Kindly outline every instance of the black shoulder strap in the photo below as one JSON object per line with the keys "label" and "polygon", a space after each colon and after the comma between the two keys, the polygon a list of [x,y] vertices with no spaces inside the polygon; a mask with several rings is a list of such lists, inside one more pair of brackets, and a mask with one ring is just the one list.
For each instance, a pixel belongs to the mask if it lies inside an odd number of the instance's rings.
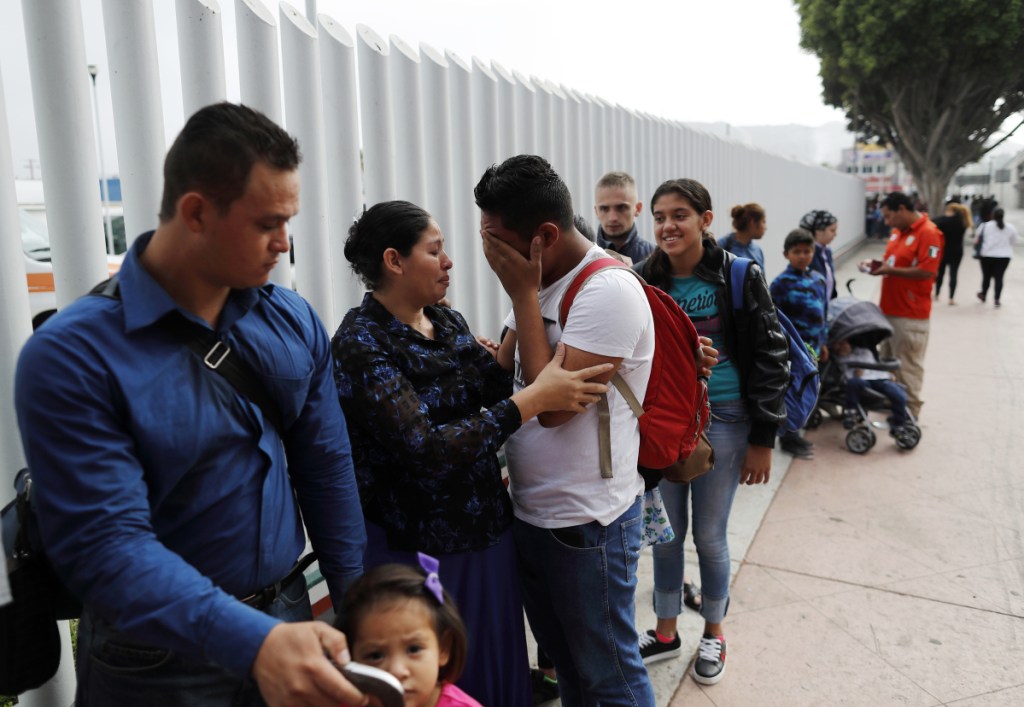
{"label": "black shoulder strap", "polygon": [[223,376],[240,393],[260,408],[264,416],[276,429],[283,438],[284,431],[283,422],[279,410],[253,369],[237,355],[232,355],[232,351],[216,334],[186,319],[177,312],[173,312],[160,319],[160,325],[177,338],[198,356],[206,368]]}
{"label": "black shoulder strap", "polygon": [[[253,369],[237,355],[232,355],[231,349],[212,332],[186,319],[176,312],[165,315],[158,323],[198,356],[206,368],[221,375],[241,394],[259,407],[265,417],[283,438],[285,429],[280,411]],[[93,288],[89,294],[121,300],[118,278],[115,275]]]}
{"label": "black shoulder strap", "polygon": [[88,293],[89,295],[102,296],[111,299],[120,300],[119,281],[117,275],[113,276],[99,283]]}

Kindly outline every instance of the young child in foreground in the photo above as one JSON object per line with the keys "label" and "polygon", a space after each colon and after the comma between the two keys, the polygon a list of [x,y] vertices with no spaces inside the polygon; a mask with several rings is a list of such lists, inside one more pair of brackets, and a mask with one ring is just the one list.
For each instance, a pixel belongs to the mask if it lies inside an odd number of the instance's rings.
{"label": "young child in foreground", "polygon": [[437,560],[419,552],[422,569],[400,564],[387,564],[373,568],[351,586],[346,595],[343,609],[334,624],[346,634],[353,661],[385,670],[400,681],[405,691],[405,707],[482,707],[477,701],[454,685],[461,675],[467,654],[467,634],[462,620],[451,598],[441,585],[437,572]]}

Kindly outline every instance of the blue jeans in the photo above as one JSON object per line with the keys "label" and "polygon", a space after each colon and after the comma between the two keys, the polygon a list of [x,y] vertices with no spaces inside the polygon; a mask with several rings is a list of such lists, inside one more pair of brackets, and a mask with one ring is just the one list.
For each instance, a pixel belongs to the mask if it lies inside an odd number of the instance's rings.
{"label": "blue jeans", "polygon": [[689,523],[688,500],[692,495],[693,515],[693,538],[699,560],[702,598],[701,615],[708,623],[721,623],[729,606],[730,564],[727,530],[732,505],[739,482],[740,473],[747,450],[750,425],[743,401],[731,401],[712,405],[712,420],[707,433],[715,454],[715,465],[710,471],[688,484],[680,484],[663,480],[659,485],[670,522],[677,536],[672,542],[653,545],[652,551],[654,564],[654,608],[657,618],[666,619],[677,617],[683,611],[684,540]]}
{"label": "blue jeans", "polygon": [[846,384],[845,406],[850,409],[859,406],[862,392],[865,388],[870,388],[884,395],[889,401],[892,414],[892,427],[899,427],[906,423],[908,418],[907,409],[907,394],[903,387],[891,380],[877,379],[866,380],[863,378],[850,376]]}
{"label": "blue jeans", "polygon": [[[79,625],[77,652],[77,689],[75,707],[107,707],[113,705],[144,705],[148,707],[184,707],[188,705],[227,707],[261,707],[265,704],[254,681],[241,679],[217,665],[181,656],[171,651],[133,641],[108,623],[85,610]],[[312,620],[312,612],[304,578],[296,578],[263,613],[291,622]]]}
{"label": "blue jeans", "polygon": [[541,648],[551,657],[557,671],[560,697],[564,707],[589,706],[654,707],[654,693],[639,652],[634,605],[642,526],[641,500],[639,496],[628,510],[606,527],[596,522],[550,530],[537,527],[516,518],[513,526],[519,562],[523,601],[530,624]]}

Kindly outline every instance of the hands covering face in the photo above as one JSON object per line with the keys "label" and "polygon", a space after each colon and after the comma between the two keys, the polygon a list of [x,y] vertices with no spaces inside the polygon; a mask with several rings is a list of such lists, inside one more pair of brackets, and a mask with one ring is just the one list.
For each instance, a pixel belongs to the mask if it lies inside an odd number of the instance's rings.
{"label": "hands covering face", "polygon": [[539,236],[535,236],[530,244],[529,259],[508,243],[484,230],[481,234],[485,256],[491,269],[495,273],[507,294],[513,299],[525,293],[535,293],[540,289],[541,281],[543,241]]}

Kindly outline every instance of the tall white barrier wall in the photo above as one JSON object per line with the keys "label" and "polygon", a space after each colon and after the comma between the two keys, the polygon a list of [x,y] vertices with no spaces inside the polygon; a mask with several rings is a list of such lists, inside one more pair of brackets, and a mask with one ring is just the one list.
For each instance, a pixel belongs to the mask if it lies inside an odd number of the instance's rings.
{"label": "tall white barrier wall", "polygon": [[[425,206],[442,226],[442,232],[446,234],[445,249],[456,265],[460,262],[470,263],[472,256],[472,248],[476,245],[463,237],[456,237],[452,230],[456,222],[452,187],[454,180],[454,160],[461,156],[456,151],[465,151],[472,142],[452,132],[452,119],[450,65],[444,56],[428,45],[421,44],[421,84],[423,89],[421,119],[423,130],[425,163],[430,177],[427,181]],[[469,318],[476,309],[472,296],[473,282],[470,276],[471,267],[462,267],[450,275],[451,284],[448,293],[449,301]]]}
{"label": "tall white barrier wall", "polygon": [[162,173],[164,128],[156,52],[156,38],[152,5],[134,0],[103,0],[103,11],[108,59],[110,67],[111,90],[114,109],[115,136],[119,157],[126,240],[128,247],[138,235],[152,228],[154,215],[159,212],[162,187]]}
{"label": "tall white barrier wall", "polygon": [[[770,275],[782,269],[781,240],[810,208],[829,208],[841,219],[837,249],[861,235],[862,188],[855,179],[832,171],[793,162],[701,132],[680,123],[641,112],[476,58],[470,63],[423,45],[418,50],[396,35],[385,41],[369,27],[356,25],[355,43],[335,19],[321,15],[316,32],[294,7],[283,11],[280,29],[265,0],[234,0],[241,98],[300,136],[305,156],[302,212],[294,224],[298,260],[295,272],[283,261],[271,276],[308,294],[326,320],[338,318],[361,298],[362,288],[343,263],[342,247],[348,227],[363,206],[394,198],[410,199],[430,210],[448,235],[455,260],[450,297],[478,332],[496,334],[508,304],[482,259],[477,235],[479,214],[472,202],[472,188],[485,167],[521,152],[547,156],[571,188],[575,210],[595,224],[593,186],[606,171],[623,170],[633,174],[646,207],[655,188],[668,177],[687,176],[700,180],[711,192],[715,209],[714,233],[729,233],[731,206],[756,201],[768,211],[769,231],[764,242]],[[162,131],[159,94],[156,89],[151,0],[104,0],[105,25],[112,65],[115,115],[128,115],[123,106],[137,99],[133,119],[115,125],[124,182],[126,220],[130,239],[150,226],[158,198]],[[217,0],[175,0],[185,114],[225,96],[222,14]],[[62,266],[60,247],[54,249],[59,281],[78,265]],[[641,236],[652,238],[649,213],[640,218]],[[288,112],[282,105],[282,92],[290,96]],[[278,57],[280,36],[289,42]],[[316,261],[304,262],[302,249]],[[282,81],[280,64],[289,71]]]}
{"label": "tall white barrier wall", "polygon": [[[325,131],[329,217],[330,229],[329,233],[335,314],[339,321],[346,311],[361,300],[364,288],[348,266],[343,254],[344,243],[348,229],[363,207],[363,178],[360,153],[355,44],[347,31],[332,18],[321,14],[318,18],[320,33],[321,68],[323,76],[324,112],[329,118]],[[330,331],[339,322],[327,322]]]}
{"label": "tall white barrier wall", "polygon": [[365,200],[368,205],[396,198],[396,157],[388,65],[389,49],[381,37],[368,27],[359,24],[357,28],[357,57],[360,94],[359,98],[363,155],[363,164]]}
{"label": "tall white barrier wall", "polygon": [[[183,104],[186,118],[205,105],[225,100],[226,88],[221,12],[218,0],[177,0],[176,10]],[[107,33],[111,29],[105,26]]]}
{"label": "tall white barrier wall", "polygon": [[390,39],[390,53],[387,60],[390,74],[391,105],[393,110],[393,136],[396,161],[395,175],[398,199],[425,206],[427,195],[427,172],[425,155],[422,112],[423,108],[420,61],[416,51],[399,37],[392,35]]}
{"label": "tall white barrier wall", "polygon": [[[240,97],[242,103],[260,111],[279,124],[285,123],[281,94],[279,39],[276,21],[273,14],[263,5],[262,0],[235,0],[236,39],[239,70]],[[271,279],[275,284],[291,287],[293,278],[291,264],[287,258],[280,258],[271,275]]]}
{"label": "tall white barrier wall", "polygon": [[331,277],[330,227],[328,221],[326,153],[325,148],[323,102],[320,86],[320,70],[317,33],[301,11],[287,3],[281,3],[280,8],[284,73],[285,103],[287,126],[302,147],[303,157],[299,170],[301,181],[300,212],[293,218],[294,252],[296,267],[296,289],[304,295],[325,322],[334,323],[334,301]]}

